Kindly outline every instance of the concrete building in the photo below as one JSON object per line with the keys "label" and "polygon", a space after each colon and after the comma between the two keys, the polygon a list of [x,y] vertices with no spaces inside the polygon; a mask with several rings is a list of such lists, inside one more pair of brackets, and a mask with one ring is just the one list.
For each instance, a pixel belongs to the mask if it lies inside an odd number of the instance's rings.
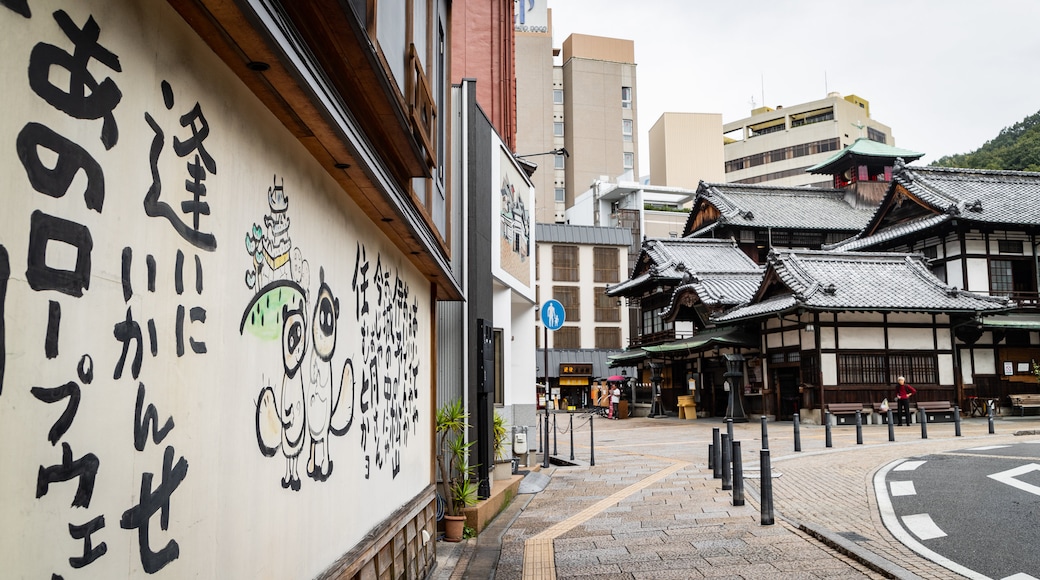
{"label": "concrete building", "polygon": [[514,68],[514,0],[454,0],[452,4],[451,41],[451,74],[454,82],[464,79],[475,79],[476,100],[496,131],[511,149],[516,147],[516,85],[517,79]]}
{"label": "concrete building", "polygon": [[[573,205],[575,197],[586,190],[594,180],[638,175],[638,137],[636,68],[633,41],[580,34],[573,34],[563,41],[562,49],[553,48],[551,14],[541,0],[519,3],[516,23],[517,131],[517,154],[539,165],[539,169],[532,177],[537,192],[536,221],[540,223],[563,223],[565,210]],[[562,57],[561,64],[553,64],[554,55]]]}
{"label": "concrete building", "polygon": [[681,113],[669,112],[663,114],[649,131],[650,165],[650,182],[659,185],[696,190],[701,181],[717,183],[725,181],[723,143],[722,135],[723,126],[721,113]]}
{"label": "concrete building", "polygon": [[833,92],[823,99],[791,106],[761,107],[753,110],[751,116],[724,124],[725,181],[730,183],[793,186],[809,185],[831,187],[834,179],[822,180],[820,176],[808,174],[807,169],[822,162],[860,137],[888,145],[895,145],[891,128],[870,117],[869,101],[855,95],[842,96]]}

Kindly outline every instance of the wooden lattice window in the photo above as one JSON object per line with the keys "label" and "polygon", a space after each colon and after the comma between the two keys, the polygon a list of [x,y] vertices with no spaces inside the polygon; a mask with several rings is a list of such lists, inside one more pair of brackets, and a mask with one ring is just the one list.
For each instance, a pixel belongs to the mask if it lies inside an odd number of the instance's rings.
{"label": "wooden lattice window", "polygon": [[579,281],[579,271],[578,246],[569,246],[555,245],[553,248],[553,281]]}

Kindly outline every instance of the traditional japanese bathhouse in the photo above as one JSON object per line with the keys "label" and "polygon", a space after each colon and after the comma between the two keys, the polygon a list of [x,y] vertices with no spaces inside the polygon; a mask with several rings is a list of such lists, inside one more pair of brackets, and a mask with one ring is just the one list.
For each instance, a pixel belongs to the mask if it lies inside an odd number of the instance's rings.
{"label": "traditional japanese bathhouse", "polygon": [[815,174],[829,175],[833,176],[833,188],[845,191],[868,207],[876,207],[884,196],[892,179],[893,166],[898,158],[906,162],[911,162],[921,158],[924,154],[896,147],[866,138],[860,137],[851,144],[820,163],[808,168],[807,172]]}
{"label": "traditional japanese bathhouse", "polygon": [[660,378],[662,400],[667,410],[674,410],[678,395],[694,394],[710,414],[724,414],[726,397],[715,389],[722,390],[724,367],[718,357],[722,354],[742,351],[757,346],[756,338],[735,327],[715,329],[710,321],[710,314],[749,300],[761,280],[762,269],[743,252],[733,241],[689,238],[646,239],[630,279],[607,289],[608,296],[625,298],[630,306],[638,308],[639,314],[629,347],[622,354],[611,357],[611,366],[640,365],[634,402],[638,405],[650,405],[653,395],[651,388],[655,374]]}
{"label": "traditional japanese bathhouse", "polygon": [[785,250],[770,253],[762,282],[750,302],[712,318],[717,325],[756,323],[759,331],[765,412],[783,419],[800,410],[803,418],[818,420],[826,403],[851,402],[870,404],[892,397],[897,376],[903,375],[918,391],[919,400],[954,401],[961,372],[958,340],[954,338],[958,326],[966,320],[1007,310],[1008,300],[959,290],[932,275],[924,256],[908,254]]}
{"label": "traditional japanese bathhouse", "polygon": [[1040,173],[909,166],[900,162],[895,165],[892,183],[874,216],[859,235],[833,247],[842,250],[877,250],[920,253],[928,258],[931,272],[951,286],[978,293],[1011,298],[1016,304],[1012,312],[966,320],[955,329],[960,348],[959,381],[965,389],[956,395],[959,402],[970,396],[1002,399],[1012,393],[1036,392],[1036,381],[1030,361],[1040,361],[1040,305],[1038,298],[1037,250],[1040,245]]}

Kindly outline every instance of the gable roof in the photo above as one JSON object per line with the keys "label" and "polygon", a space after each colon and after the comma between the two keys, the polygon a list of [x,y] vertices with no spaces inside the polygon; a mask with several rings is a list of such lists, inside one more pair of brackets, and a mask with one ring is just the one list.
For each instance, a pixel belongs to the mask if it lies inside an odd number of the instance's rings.
{"label": "gable roof", "polygon": [[[1024,227],[1040,227],[1040,173],[1012,171],[908,166],[897,160],[893,174],[893,182],[880,206],[860,234],[828,248],[847,250],[866,248],[940,225],[954,220],[981,225],[1007,225],[1018,229]],[[900,208],[908,202],[915,204],[913,213]],[[893,215],[898,208],[901,215]]]}
{"label": "gable roof", "polygon": [[764,270],[756,272],[715,273],[708,276],[687,276],[679,286],[675,288],[668,306],[661,314],[667,320],[672,320],[678,315],[680,306],[690,306],[698,301],[709,308],[715,309],[731,307],[748,303],[754,296],[762,281]]}
{"label": "gable roof", "polygon": [[662,283],[676,285],[682,282],[685,276],[706,277],[720,273],[759,273],[762,269],[731,240],[688,238],[653,238],[644,241],[631,278],[607,289],[607,296],[623,296],[638,293],[644,285]]}
{"label": "gable roof", "polygon": [[[729,184],[700,182],[694,206],[684,228],[685,235],[700,235],[720,224],[732,227],[752,229],[766,229],[770,228],[818,231],[859,231],[867,224],[875,208],[856,208],[845,201],[846,192],[842,190],[804,187],[784,187],[748,184]],[[701,225],[696,232],[692,230],[705,203],[713,206],[720,215],[712,224]]]}
{"label": "gable roof", "polygon": [[924,154],[874,141],[864,137],[859,137],[852,143],[822,162],[806,169],[808,173],[834,175],[855,164],[872,161],[876,163],[892,162],[897,158],[901,158],[907,162],[916,160],[924,156]]}
{"label": "gable roof", "polygon": [[625,228],[562,224],[537,223],[535,233],[536,242],[543,243],[558,243],[609,246],[628,246],[633,243],[631,229]]}
{"label": "gable roof", "polygon": [[923,256],[918,254],[843,252],[828,251],[778,251],[770,254],[764,281],[750,304],[735,308],[712,318],[716,322],[730,322],[786,312],[800,308],[816,311],[873,311],[939,313],[997,311],[1010,308],[1009,300],[961,291],[944,283],[931,273]]}

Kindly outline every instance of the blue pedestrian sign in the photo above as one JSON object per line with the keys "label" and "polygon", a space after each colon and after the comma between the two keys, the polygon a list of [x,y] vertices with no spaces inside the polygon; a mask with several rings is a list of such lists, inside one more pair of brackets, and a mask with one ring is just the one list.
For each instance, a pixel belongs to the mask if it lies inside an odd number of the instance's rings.
{"label": "blue pedestrian sign", "polygon": [[549,330],[555,331],[562,327],[565,321],[566,315],[563,305],[558,301],[554,299],[550,299],[543,304],[541,311],[541,319],[544,326]]}

